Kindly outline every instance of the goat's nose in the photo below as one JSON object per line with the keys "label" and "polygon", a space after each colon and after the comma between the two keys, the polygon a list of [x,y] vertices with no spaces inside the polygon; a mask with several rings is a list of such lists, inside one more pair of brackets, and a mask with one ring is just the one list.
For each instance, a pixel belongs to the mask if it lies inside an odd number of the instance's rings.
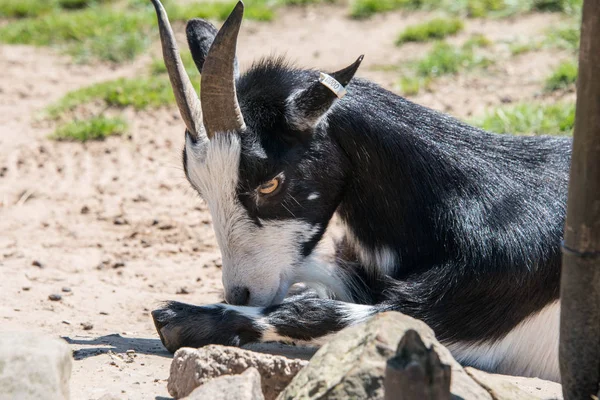
{"label": "goat's nose", "polygon": [[225,297],[228,304],[234,305],[238,305],[243,306],[248,304],[250,297],[250,292],[248,288],[244,287],[236,286],[227,292]]}

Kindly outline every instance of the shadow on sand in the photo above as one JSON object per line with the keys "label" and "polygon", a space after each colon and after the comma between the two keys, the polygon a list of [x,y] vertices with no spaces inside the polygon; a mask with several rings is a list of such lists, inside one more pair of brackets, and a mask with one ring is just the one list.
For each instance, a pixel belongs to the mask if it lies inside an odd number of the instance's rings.
{"label": "shadow on sand", "polygon": [[129,350],[133,350],[138,353],[172,358],[172,354],[165,349],[159,339],[124,337],[119,334],[111,334],[95,338],[87,337],[62,337],[66,342],[74,347],[73,356],[75,360],[81,360],[86,358],[108,353],[110,351],[114,353],[125,353]]}

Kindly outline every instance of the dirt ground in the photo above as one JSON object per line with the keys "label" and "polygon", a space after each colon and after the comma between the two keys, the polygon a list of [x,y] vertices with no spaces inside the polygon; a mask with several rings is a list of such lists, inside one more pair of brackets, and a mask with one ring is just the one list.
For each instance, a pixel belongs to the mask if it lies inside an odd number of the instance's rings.
{"label": "dirt ground", "polygon": [[[184,129],[175,107],[145,112],[125,111],[131,126],[128,136],[111,138],[103,142],[59,143],[46,139],[55,126],[40,117],[42,109],[69,91],[97,82],[144,72],[152,56],[146,55],[129,64],[114,66],[104,64],[77,65],[53,49],[1,45],[0,50],[0,317],[2,330],[30,330],[63,336],[72,344],[75,359],[71,385],[72,399],[98,399],[107,393],[123,399],[169,399],[166,387],[171,357],[160,344],[149,313],[162,301],[172,299],[200,304],[222,300],[220,257],[205,205],[193,194],[184,178],[180,160]],[[322,7],[285,11],[272,23],[245,22],[238,47],[241,66],[246,68],[257,58],[274,54],[286,54],[300,65],[329,70],[345,66],[363,52],[366,59],[358,74],[393,89],[399,74],[379,67],[404,62],[426,52],[430,45],[409,44],[397,49],[392,42],[403,27],[431,17],[422,13],[393,13],[364,22],[348,21],[342,8]],[[512,20],[469,20],[465,32],[451,40],[460,43],[474,33],[482,33],[495,42],[493,53],[500,60],[486,72],[476,72],[440,80],[433,91],[417,95],[413,101],[465,118],[480,113],[492,105],[538,98],[542,81],[566,55],[556,51],[543,50],[511,58],[504,42],[520,38],[531,40],[559,21],[559,16],[539,13]],[[61,294],[62,300],[50,301],[51,294]]]}

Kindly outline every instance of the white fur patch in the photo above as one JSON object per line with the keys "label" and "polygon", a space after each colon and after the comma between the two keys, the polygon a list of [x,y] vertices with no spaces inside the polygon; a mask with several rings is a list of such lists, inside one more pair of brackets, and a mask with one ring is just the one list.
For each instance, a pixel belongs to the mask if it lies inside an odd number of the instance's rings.
{"label": "white fur patch", "polygon": [[312,192],[314,193],[309,194],[307,198],[307,200],[311,201],[314,200],[318,199],[320,196],[320,194],[316,192]]}
{"label": "white fur patch", "polygon": [[189,179],[206,201],[212,217],[217,240],[221,251],[223,262],[223,283],[226,293],[236,287],[247,287],[250,292],[249,305],[265,306],[282,301],[292,283],[294,276],[293,266],[302,261],[301,244],[308,241],[319,232],[319,226],[314,226],[308,223],[291,219],[283,221],[262,221],[263,227],[258,227],[249,217],[246,210],[239,201],[236,192],[241,152],[241,144],[238,135],[217,134],[207,143],[196,145],[186,141],[187,169]]}
{"label": "white fur patch", "polygon": [[308,130],[312,129],[321,123],[326,123],[326,120],[329,110],[320,115],[307,116],[305,112],[299,109],[296,105],[296,98],[303,93],[306,89],[298,90],[291,94],[286,101],[286,119],[289,124],[295,126],[300,129],[304,129]]}
{"label": "white fur patch", "polygon": [[519,324],[503,338],[491,343],[454,343],[447,346],[456,359],[461,363],[496,373],[533,377],[560,382],[560,374],[558,360],[560,313],[560,302],[557,301],[547,306],[539,312]]}
{"label": "white fur patch", "polygon": [[345,227],[346,237],[348,242],[363,265],[372,271],[379,271],[386,275],[391,275],[398,261],[396,255],[392,249],[386,246],[374,249],[368,247],[361,243],[348,225],[344,223]]}

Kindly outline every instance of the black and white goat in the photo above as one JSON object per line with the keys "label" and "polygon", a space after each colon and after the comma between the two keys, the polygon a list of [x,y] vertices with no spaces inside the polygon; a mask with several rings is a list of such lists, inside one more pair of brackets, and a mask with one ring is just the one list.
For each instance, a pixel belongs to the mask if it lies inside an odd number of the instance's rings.
{"label": "black and white goat", "polygon": [[[190,183],[209,206],[223,260],[223,282],[227,304],[196,306],[173,302],[152,313],[163,344],[172,352],[182,346],[200,346],[211,343],[232,345],[275,340],[318,344],[335,332],[385,310],[396,310],[427,322],[460,362],[487,370],[559,380],[558,360],[560,245],[564,223],[571,139],[552,137],[519,137],[489,133],[408,101],[368,81],[353,77],[363,58],[330,75],[291,67],[280,59],[262,61],[240,76],[235,56],[237,38],[244,10],[240,1],[219,31],[207,21],[195,19],[187,24],[187,37],[194,61],[202,74],[200,100],[185,73],[167,16],[159,0],[152,0],[157,11],[165,62],[186,128],[183,168]],[[345,237],[338,246],[335,262],[319,258],[315,249],[335,213],[345,226]],[[301,281],[319,290],[285,298],[291,285]]]}

